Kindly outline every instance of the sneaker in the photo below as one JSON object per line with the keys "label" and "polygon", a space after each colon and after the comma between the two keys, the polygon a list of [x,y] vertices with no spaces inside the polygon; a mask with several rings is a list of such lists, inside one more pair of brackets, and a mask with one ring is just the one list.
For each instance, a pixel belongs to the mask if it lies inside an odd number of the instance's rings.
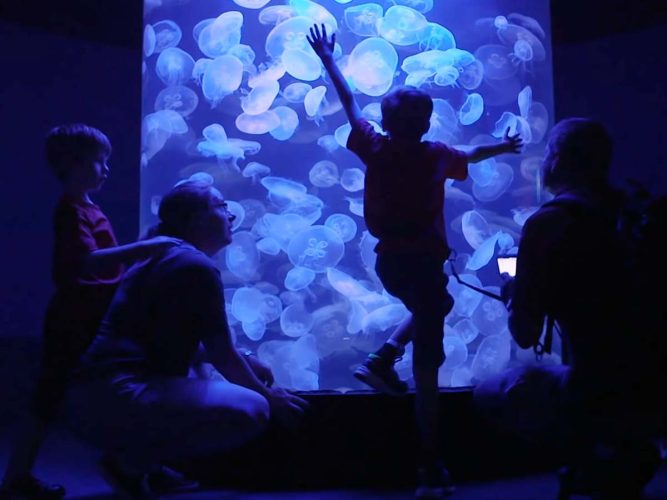
{"label": "sneaker", "polygon": [[451,494],[455,491],[455,486],[447,469],[440,465],[439,466],[427,468],[426,467],[418,469],[418,485],[414,496],[419,499],[440,499]]}
{"label": "sneaker", "polygon": [[30,475],[25,477],[19,478],[1,486],[0,487],[0,499],[5,500],[25,499],[28,500],[60,500],[65,496],[66,492],[65,488],[61,485],[57,484],[48,484]]}
{"label": "sneaker", "polygon": [[408,389],[408,384],[400,379],[394,369],[393,364],[386,361],[374,354],[369,354],[366,360],[354,372],[354,377],[376,390],[391,395],[401,395],[406,393]]}
{"label": "sneaker", "polygon": [[160,465],[157,470],[149,472],[147,478],[151,491],[157,494],[172,494],[190,492],[198,489],[200,485],[197,481],[188,478],[181,473],[164,465]]}

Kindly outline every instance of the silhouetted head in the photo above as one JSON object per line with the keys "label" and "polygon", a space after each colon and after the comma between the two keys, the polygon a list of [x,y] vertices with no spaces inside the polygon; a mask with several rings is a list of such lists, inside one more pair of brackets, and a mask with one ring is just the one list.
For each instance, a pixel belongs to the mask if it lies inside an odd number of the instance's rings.
{"label": "silhouetted head", "polygon": [[608,186],[608,177],[612,151],[612,144],[611,139],[606,129],[601,123],[585,118],[568,118],[557,123],[551,131],[548,142],[541,172],[544,187],[553,191],[570,188],[600,189]]}
{"label": "silhouetted head", "polygon": [[228,211],[226,203],[221,193],[210,184],[199,181],[186,181],[172,188],[162,199],[158,213],[160,221],[157,227],[157,234],[180,238],[190,243],[209,255],[213,255],[232,241],[231,226],[235,216]]}
{"label": "silhouetted head", "polygon": [[47,162],[56,176],[61,181],[74,174],[80,174],[81,168],[87,168],[94,159],[105,164],[112,150],[108,137],[98,129],[81,123],[74,123],[56,126],[47,133],[45,144],[45,153]]}
{"label": "silhouetted head", "polygon": [[418,140],[428,131],[433,110],[433,102],[430,95],[416,88],[408,87],[402,87],[393,91],[384,97],[381,102],[382,120],[382,126],[392,139]]}

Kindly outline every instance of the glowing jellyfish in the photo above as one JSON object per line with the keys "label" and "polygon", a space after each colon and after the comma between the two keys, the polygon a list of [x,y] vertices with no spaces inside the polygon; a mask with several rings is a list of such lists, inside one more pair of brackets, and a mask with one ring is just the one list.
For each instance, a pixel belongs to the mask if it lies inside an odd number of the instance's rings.
{"label": "glowing jellyfish", "polygon": [[153,29],[155,36],[155,41],[154,52],[158,53],[169,48],[176,47],[179,43],[182,37],[182,32],[179,26],[174,21],[168,20],[162,20],[153,24]]}
{"label": "glowing jellyfish", "polygon": [[441,86],[457,86],[457,82],[459,75],[459,70],[455,67],[450,65],[446,65],[438,69],[434,78],[434,84]]}
{"label": "glowing jellyfish", "polygon": [[503,43],[510,47],[514,47],[517,41],[526,42],[530,47],[532,51],[532,60],[537,61],[543,61],[546,57],[546,51],[541,41],[530,31],[523,27],[512,24],[508,24],[498,29],[498,36]]}
{"label": "glowing jellyfish", "polygon": [[548,129],[549,123],[549,115],[547,109],[542,103],[534,101],[531,105],[529,109],[526,117],[525,117],[529,125],[532,137],[530,141],[532,143],[538,143],[542,141]]}
{"label": "glowing jellyfish", "polygon": [[421,13],[425,13],[431,11],[434,4],[434,0],[393,0],[392,4],[406,6],[416,10]]}
{"label": "glowing jellyfish", "polygon": [[324,149],[327,153],[332,153],[340,147],[340,146],[333,135],[326,135],[319,137],[317,141],[317,145]]}
{"label": "glowing jellyfish", "polygon": [[466,269],[473,271],[476,271],[487,265],[495,253],[496,244],[500,233],[497,232],[485,240],[475,251],[466,264]]}
{"label": "glowing jellyfish", "polygon": [[443,341],[443,346],[445,354],[445,361],[440,369],[452,371],[464,363],[468,357],[468,350],[465,342],[460,338],[458,336],[445,334]]}
{"label": "glowing jellyfish", "polygon": [[201,85],[207,66],[214,60],[206,58],[199,58],[195,63],[193,67],[192,75],[192,79],[199,85]]}
{"label": "glowing jellyfish", "polygon": [[291,138],[299,125],[299,119],[297,113],[292,108],[285,106],[276,106],[272,111],[277,115],[280,120],[280,125],[269,131],[270,135],[276,140],[285,141]]}
{"label": "glowing jellyfish", "polygon": [[145,57],[149,57],[155,52],[156,44],[156,34],[154,29],[151,24],[147,24],[144,28],[143,41],[143,52]]}
{"label": "glowing jellyfish", "polygon": [[[230,200],[226,200],[227,204],[227,210],[236,217],[231,226],[232,231],[234,231],[240,227],[245,217],[245,211],[242,205],[235,201]],[[211,176],[211,183],[213,183],[213,180]]]}
{"label": "glowing jellyfish", "polygon": [[356,236],[357,230],[357,225],[352,218],[344,214],[338,213],[329,216],[323,224],[335,231],[340,237],[343,242],[349,242]]}
{"label": "glowing jellyfish", "polygon": [[441,25],[433,22],[428,22],[426,26],[418,35],[418,41],[420,50],[424,51],[437,49],[440,50],[445,50],[456,47],[456,42],[454,36],[448,29]]}
{"label": "glowing jellyfish", "polygon": [[471,366],[471,370],[474,377],[479,381],[481,381],[488,377],[501,372],[506,366],[509,361],[511,349],[511,345],[509,336],[498,334],[494,335],[490,335],[481,342],[473,359]]}
{"label": "glowing jellyfish", "polygon": [[258,162],[249,162],[243,170],[242,173],[243,177],[251,178],[255,182],[260,178],[266,176],[271,172],[271,168],[265,165]]}
{"label": "glowing jellyfish", "polygon": [[338,234],[328,227],[319,225],[307,228],[292,238],[288,248],[288,256],[293,265],[302,267],[306,267],[316,272],[325,272],[327,268],[335,266],[341,259],[344,253],[344,243]]}
{"label": "glowing jellyfish", "polygon": [[342,174],[340,180],[341,186],[347,191],[352,192],[356,192],[364,189],[365,174],[360,168],[353,168],[345,169]]}
{"label": "glowing jellyfish", "polygon": [[228,11],[218,16],[215,20],[204,27],[199,34],[198,40],[198,45],[202,53],[209,57],[213,58],[224,55],[228,50],[240,43],[241,37],[241,29],[244,21],[242,13],[235,11]]}
{"label": "glowing jellyfish", "polygon": [[377,21],[383,17],[383,10],[382,6],[376,3],[366,3],[357,6],[346,8],[344,12],[344,20],[345,24],[351,32],[359,36],[377,36],[378,32],[376,28]]}
{"label": "glowing jellyfish", "polygon": [[363,117],[370,121],[380,122],[382,119],[381,104],[378,102],[373,102],[364,106],[361,111]]}
{"label": "glowing jellyfish", "polygon": [[244,112],[249,115],[258,115],[268,110],[271,106],[275,98],[278,94],[280,87],[278,82],[273,80],[266,80],[252,89],[247,95],[241,99],[241,106]]}
{"label": "glowing jellyfish", "polygon": [[280,244],[274,238],[268,237],[267,238],[263,238],[257,241],[256,246],[259,251],[266,254],[274,256],[279,254],[281,250]]}
{"label": "glowing jellyfish", "polygon": [[271,0],[232,0],[239,6],[251,9],[258,9],[263,7]]}
{"label": "glowing jellyfish", "polygon": [[283,209],[283,213],[286,214],[292,213],[301,217],[309,224],[313,224],[315,222],[321,217],[324,204],[322,200],[316,196],[307,194],[301,197],[297,200],[291,202]]}
{"label": "glowing jellyfish", "polygon": [[142,123],[142,153],[145,159],[149,160],[163,148],[169,138],[174,134],[183,134],[188,131],[188,127],[180,114],[172,110],[161,110],[144,116]]}
{"label": "glowing jellyfish", "polygon": [[465,344],[469,344],[471,342],[476,339],[479,333],[479,329],[475,325],[469,318],[463,318],[451,327],[451,334],[456,336],[460,338]]}
{"label": "glowing jellyfish", "polygon": [[232,93],[239,88],[242,80],[243,66],[242,62],[236,57],[227,55],[217,57],[207,64],[202,81],[202,93],[211,103],[215,105],[227,95]]}
{"label": "glowing jellyfish", "polygon": [[362,329],[365,334],[371,334],[385,331],[392,327],[397,325],[409,316],[409,310],[401,303],[383,306],[374,310],[365,316],[362,321]]}
{"label": "glowing jellyfish", "polygon": [[194,66],[194,59],[186,52],[181,49],[175,47],[171,47],[162,51],[158,57],[156,65],[156,72],[159,78],[167,85],[179,85],[185,82],[191,78]]}
{"label": "glowing jellyfish", "polygon": [[478,121],[482,115],[484,110],[484,104],[483,97],[477,93],[472,93],[467,96],[465,101],[459,111],[459,120],[462,125],[470,125]]}
{"label": "glowing jellyfish", "polygon": [[343,197],[348,203],[348,208],[351,213],[360,217],[363,217],[364,208],[363,199],[364,198]]}
{"label": "glowing jellyfish", "polygon": [[467,242],[472,248],[477,249],[488,237],[490,233],[488,223],[484,217],[479,212],[474,210],[471,210],[464,213],[461,220],[463,234]]}
{"label": "glowing jellyfish", "polygon": [[513,183],[514,173],[513,168],[509,165],[505,163],[496,163],[494,167],[494,171],[492,176],[492,180],[488,185],[482,186],[474,183],[472,191],[475,198],[483,202],[489,202],[498,199],[509,187]]}
{"label": "glowing jellyfish", "polygon": [[236,117],[235,124],[238,130],[246,133],[259,135],[267,133],[281,125],[281,119],[276,112],[272,110],[268,110],[256,115],[250,115],[244,112]]}
{"label": "glowing jellyfish", "polygon": [[207,18],[198,22],[193,28],[192,33],[195,43],[198,43],[201,31],[216,20],[215,18]]}
{"label": "glowing jellyfish", "polygon": [[[459,283],[455,280],[450,280],[447,286],[447,290],[455,300],[454,305],[453,312],[459,316],[470,318],[480,303],[482,296],[479,292],[473,290]],[[477,287],[482,287],[481,281],[473,274],[464,273],[459,276],[463,281]]]}
{"label": "glowing jellyfish", "polygon": [[433,112],[430,119],[430,126],[428,131],[423,140],[439,141],[448,144],[454,144],[458,142],[458,114],[446,100],[437,98],[433,99]]}
{"label": "glowing jellyfish", "polygon": [[540,37],[544,39],[546,35],[539,22],[534,18],[517,13],[511,13],[507,16],[507,20],[513,23],[513,24],[522,26]]}
{"label": "glowing jellyfish", "polygon": [[[347,122],[337,128],[334,132],[334,136],[337,143],[342,147],[346,147],[348,138],[351,131],[351,125]],[[373,121],[369,121],[375,132],[380,134],[384,134],[382,127],[377,123]]]}
{"label": "glowing jellyfish", "polygon": [[273,200],[277,201],[280,204],[288,204],[289,202],[301,200],[304,197],[307,190],[306,186],[302,184],[285,178],[270,176],[268,177],[264,177],[260,182],[269,192]]}
{"label": "glowing jellyfish", "polygon": [[266,330],[266,323],[260,318],[253,321],[244,321],[241,323],[243,332],[245,333],[248,338],[254,341],[257,341],[262,339]]}
{"label": "glowing jellyfish", "polygon": [[158,215],[160,203],[161,203],[162,197],[160,196],[152,196],[151,198],[150,209],[152,214],[154,215]]}
{"label": "glowing jellyfish", "polygon": [[377,29],[379,34],[394,45],[403,46],[415,44],[419,41],[419,34],[427,27],[428,21],[421,13],[412,8],[400,5],[394,5],[387,10],[384,16],[377,21]]}
{"label": "glowing jellyfish", "polygon": [[300,49],[286,49],[283,53],[281,59],[287,73],[295,78],[300,80],[311,81],[318,79],[322,73],[321,64],[319,58],[314,54],[312,50],[308,52]]}
{"label": "glowing jellyfish", "polygon": [[377,257],[374,250],[379,240],[375,237],[371,235],[368,231],[363,231],[361,239],[359,245],[360,246],[359,251],[362,261],[367,270],[374,270]]}
{"label": "glowing jellyfish", "polygon": [[379,96],[387,92],[391,86],[398,62],[398,54],[392,45],[382,38],[372,37],[362,41],[354,47],[349,58],[349,68],[354,86],[361,92],[370,96]]}
{"label": "glowing jellyfish", "polygon": [[533,50],[531,45],[528,41],[520,39],[515,42],[514,44],[512,53],[510,53],[510,59],[514,65],[519,66],[532,60],[533,58]]}
{"label": "glowing jellyfish", "polygon": [[469,165],[469,175],[475,184],[482,186],[488,186],[492,184],[497,177],[496,160],[492,158],[475,163]]}
{"label": "glowing jellyfish", "polygon": [[287,274],[284,281],[284,285],[287,290],[295,291],[302,290],[312,283],[316,275],[313,270],[305,267],[298,267],[298,266],[291,269]]}
{"label": "glowing jellyfish", "polygon": [[245,212],[245,217],[241,224],[241,227],[248,228],[252,227],[258,219],[262,217],[266,211],[265,207],[259,200],[251,199],[245,199],[238,202],[243,208]]}
{"label": "glowing jellyfish", "polygon": [[519,226],[523,226],[528,218],[532,215],[537,211],[539,207],[532,206],[534,207],[521,207],[512,209],[514,223],[515,221]]}
{"label": "glowing jellyfish", "polygon": [[315,186],[325,188],[338,184],[339,180],[339,176],[338,169],[335,163],[326,160],[316,162],[309,172],[309,181]]}
{"label": "glowing jellyfish", "polygon": [[306,95],[304,99],[304,107],[306,112],[308,116],[316,116],[319,111],[325,96],[327,90],[325,86],[318,86],[309,91]]}
{"label": "glowing jellyfish", "polygon": [[248,45],[243,44],[239,44],[230,48],[227,52],[227,54],[238,58],[242,63],[245,69],[249,71],[253,64],[255,57],[255,53],[253,49]]}
{"label": "glowing jellyfish", "polygon": [[[482,335],[492,335],[501,332],[507,328],[508,310],[502,302],[487,296],[483,296],[478,307],[472,315],[471,319]],[[499,287],[484,287],[484,289],[494,293],[499,294],[500,290]]]}
{"label": "glowing jellyfish", "polygon": [[308,333],[311,329],[314,323],[312,316],[305,308],[302,304],[292,304],[284,309],[280,317],[280,323],[282,332],[289,337],[300,337]]}
{"label": "glowing jellyfish", "polygon": [[[306,37],[313,24],[313,20],[310,17],[298,16],[289,19],[280,23],[273,28],[266,39],[265,48],[268,55],[276,60],[280,58],[287,49],[304,51],[305,52],[312,51]],[[327,26],[327,33],[333,33],[329,26]]]}
{"label": "glowing jellyfish", "polygon": [[247,281],[255,278],[257,274],[257,268],[259,264],[259,255],[256,246],[254,237],[250,232],[242,231],[234,234],[233,241],[225,248],[225,263],[230,272],[242,280]]}
{"label": "glowing jellyfish", "polygon": [[196,93],[188,87],[180,85],[174,85],[166,88],[160,91],[155,101],[155,110],[173,110],[184,116],[191,114],[196,109],[199,100]]}
{"label": "glowing jellyfish", "polygon": [[268,293],[262,293],[262,299],[259,305],[259,317],[267,324],[279,319],[283,309],[281,300],[278,296]]}
{"label": "glowing jellyfish", "polygon": [[296,14],[293,8],[288,5],[275,5],[264,8],[259,14],[258,18],[259,24],[268,25],[277,25],[297,15]]}
{"label": "glowing jellyfish", "polygon": [[232,314],[240,321],[245,322],[252,322],[260,318],[260,307],[263,301],[263,293],[255,287],[241,287],[235,291],[232,298],[231,307]]}
{"label": "glowing jellyfish", "polygon": [[274,238],[280,245],[282,250],[287,251],[288,245],[293,237],[309,225],[308,221],[297,214],[290,213],[278,215],[276,214],[268,213],[263,216],[268,229],[268,235]]}
{"label": "glowing jellyfish", "polygon": [[490,44],[481,46],[475,51],[474,55],[483,65],[485,78],[501,80],[514,76],[517,72],[517,68],[511,61],[509,57],[507,48],[504,45]]}
{"label": "glowing jellyfish", "polygon": [[288,102],[294,103],[298,103],[303,102],[304,98],[312,88],[312,86],[306,83],[302,82],[296,82],[291,84],[290,84],[284,89],[282,94]]}
{"label": "glowing jellyfish", "polygon": [[445,51],[439,50],[430,50],[406,57],[401,64],[401,69],[407,73],[410,74],[417,72],[425,72],[431,75],[435,75],[439,67],[447,64],[450,60]]}
{"label": "glowing jellyfish", "polygon": [[458,82],[461,87],[468,90],[474,90],[481,85],[484,75],[484,66],[479,60],[475,59],[475,60],[461,68],[461,74],[459,75]]}
{"label": "glowing jellyfish", "polygon": [[514,135],[517,131],[518,124],[517,115],[507,111],[502,113],[501,117],[499,119],[496,123],[492,135],[495,137],[500,138],[504,136],[506,130],[509,128],[509,133]]}

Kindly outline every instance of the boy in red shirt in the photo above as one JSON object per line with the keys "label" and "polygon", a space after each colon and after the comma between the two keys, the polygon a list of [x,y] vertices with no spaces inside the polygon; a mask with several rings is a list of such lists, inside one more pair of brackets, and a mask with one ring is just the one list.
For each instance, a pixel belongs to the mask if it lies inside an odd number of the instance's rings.
{"label": "boy in red shirt", "polygon": [[32,475],[32,470],[48,424],[53,421],[63,399],[69,376],[94,337],[122,275],[124,265],[147,258],[154,253],[180,243],[178,239],[161,236],[125,245],[118,245],[110,222],[100,208],[92,202],[90,196],[101,188],[110,173],[107,161],[112,149],[108,137],[97,129],[83,124],[55,126],[47,135],[45,149],[47,162],[62,185],[63,190],[54,212],[54,241],[52,275],[56,289],[49,303],[44,323],[43,356],[30,414],[25,420],[9,459],[0,493],[11,498],[15,496],[31,498],[62,498],[66,492],[62,486],[45,484]]}
{"label": "boy in red shirt", "polygon": [[401,300],[411,313],[411,318],[400,325],[387,342],[355,371],[356,377],[378,390],[394,394],[406,393],[408,387],[397,375],[393,366],[408,342],[413,341],[413,368],[417,422],[419,430],[419,484],[417,498],[436,498],[452,492],[454,488],[448,473],[442,465],[438,443],[438,368],[444,362],[443,339],[444,318],[453,307],[453,299],[446,290],[448,280],[443,271],[443,265],[450,252],[446,239],[443,213],[445,179],[465,180],[468,174],[468,163],[481,161],[500,154],[519,152],[523,144],[518,134],[511,136],[508,129],[502,142],[495,145],[478,146],[467,152],[458,151],[439,142],[421,141],[422,137],[429,129],[433,103],[429,95],[415,88],[399,88],[382,99],[382,126],[388,135],[377,134],[363,117],[351,91],[332,56],[335,34],[328,38],[323,24],[322,32],[316,24],[310,31],[309,43],[322,61],[338,94],[351,126],[347,147],[358,155],[366,167],[364,199],[364,218],[370,233],[378,238],[376,271],[386,290]]}

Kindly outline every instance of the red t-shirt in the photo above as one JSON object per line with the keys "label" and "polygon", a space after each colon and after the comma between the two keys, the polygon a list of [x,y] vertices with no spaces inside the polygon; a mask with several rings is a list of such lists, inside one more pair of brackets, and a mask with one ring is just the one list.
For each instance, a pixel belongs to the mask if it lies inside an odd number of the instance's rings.
{"label": "red t-shirt", "polygon": [[468,164],[466,154],[439,142],[404,142],[392,140],[374,131],[369,122],[363,119],[351,130],[346,146],[359,156],[366,167],[364,202],[364,217],[369,232],[380,240],[376,248],[376,253],[425,252],[446,255],[449,251],[446,238],[443,212],[444,202],[444,183],[446,179],[465,180],[468,174]]}

